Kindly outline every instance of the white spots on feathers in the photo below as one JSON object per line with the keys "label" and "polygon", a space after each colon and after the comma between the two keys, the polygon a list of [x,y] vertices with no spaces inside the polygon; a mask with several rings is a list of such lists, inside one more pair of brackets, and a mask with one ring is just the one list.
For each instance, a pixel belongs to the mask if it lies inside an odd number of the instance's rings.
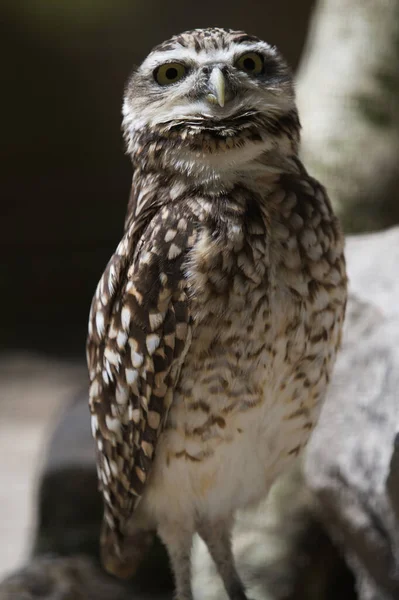
{"label": "white spots on feathers", "polygon": [[116,279],[116,273],[115,266],[113,265],[111,265],[109,271],[108,286],[110,294],[112,295],[114,291],[115,287]]}
{"label": "white spots on feathers", "polygon": [[106,511],[104,513],[104,518],[107,524],[111,529],[115,528],[115,524],[112,516]]}
{"label": "white spots on feathers", "polygon": [[131,318],[131,314],[130,309],[126,306],[125,305],[122,309],[121,314],[121,319],[122,325],[125,330],[128,330],[130,325]]}
{"label": "white spots on feathers", "polygon": [[183,182],[177,181],[177,182],[173,184],[170,188],[169,193],[171,199],[174,200],[185,193],[187,187]]}
{"label": "white spots on feathers", "polygon": [[171,260],[177,257],[181,254],[182,250],[180,247],[173,243],[172,243],[169,249],[168,254],[168,259]]}
{"label": "white spots on feathers", "polygon": [[118,473],[119,473],[118,467],[115,461],[114,461],[110,459],[109,461],[109,465],[111,470],[111,472],[114,477],[118,477]]}
{"label": "white spots on feathers", "polygon": [[133,421],[137,426],[140,422],[141,416],[141,410],[136,408],[136,409],[131,408],[133,407],[129,407],[128,415],[130,420]]}
{"label": "white spots on feathers", "polygon": [[149,317],[150,329],[153,331],[159,327],[162,323],[165,316],[161,313],[151,313],[150,311]]}
{"label": "white spots on feathers", "polygon": [[165,242],[169,242],[173,240],[175,237],[177,233],[177,231],[173,229],[168,229],[164,237]]}
{"label": "white spots on feathers", "polygon": [[143,300],[143,296],[137,289],[135,285],[130,282],[129,283],[126,287],[126,291],[135,298],[138,304],[142,306]]}
{"label": "white spots on feathers", "polygon": [[114,320],[112,320],[108,332],[108,336],[110,339],[114,339],[117,337],[118,331],[115,326],[115,324]]}
{"label": "white spots on feathers", "polygon": [[147,335],[146,342],[147,349],[150,355],[152,355],[159,346],[160,344],[160,337],[156,334],[149,334],[151,335]]}
{"label": "white spots on feathers", "polygon": [[93,414],[92,413],[91,420],[91,429],[93,437],[95,437],[98,429],[98,420],[97,415]]}
{"label": "white spots on feathers", "polygon": [[146,474],[139,468],[141,467],[137,467],[136,466],[135,471],[137,475],[137,476],[142,483],[145,483],[146,479]]}
{"label": "white spots on feathers", "polygon": [[124,331],[119,331],[117,335],[117,343],[118,347],[120,350],[124,349],[125,346],[127,341],[128,336],[126,332]]}
{"label": "white spots on feathers", "polygon": [[307,252],[310,248],[318,243],[318,239],[314,230],[309,228],[304,228],[299,237],[302,245]]}
{"label": "white spots on feathers", "polygon": [[127,244],[128,242],[126,237],[123,237],[121,241],[118,245],[116,251],[116,255],[123,256],[125,256],[127,252],[128,247]]}
{"label": "white spots on feathers", "polygon": [[238,246],[237,249],[241,248],[244,237],[244,233],[241,225],[234,224],[229,227],[229,231],[231,238],[234,243],[234,244]]}
{"label": "white spots on feathers", "polygon": [[94,379],[91,384],[89,393],[91,398],[94,398],[98,396],[100,391],[100,387],[98,382],[97,379]]}
{"label": "white spots on feathers", "polygon": [[140,265],[145,265],[145,264],[149,265],[151,263],[152,253],[149,251],[145,251],[147,252],[143,252],[140,257]]}
{"label": "white spots on feathers", "polygon": [[115,396],[116,402],[120,405],[126,405],[128,401],[129,395],[127,388],[119,383],[116,385]]}
{"label": "white spots on feathers", "polygon": [[144,357],[142,353],[132,351],[131,356],[132,366],[137,369],[141,367],[142,366],[144,361]]}
{"label": "white spots on feathers", "polygon": [[104,357],[108,360],[110,364],[116,367],[118,367],[121,361],[121,359],[120,355],[113,350],[107,347],[104,352]]}
{"label": "white spots on feathers", "polygon": [[110,362],[105,358],[104,359],[104,363],[105,369],[108,375],[110,381],[114,380],[113,379],[113,373]]}
{"label": "white spots on feathers", "polygon": [[126,369],[125,371],[125,375],[127,383],[130,385],[131,385],[135,384],[138,378],[138,371],[133,369]]}
{"label": "white spots on feathers", "polygon": [[180,231],[186,231],[187,227],[187,222],[185,218],[180,218],[179,222],[178,220],[177,229]]}
{"label": "white spots on feathers", "polygon": [[152,457],[154,450],[153,446],[152,444],[148,442],[143,440],[141,443],[141,447],[146,457],[151,458],[153,458]]}
{"label": "white spots on feathers", "polygon": [[112,417],[106,414],[105,418],[105,422],[107,427],[109,431],[113,432],[115,435],[120,436],[121,432],[121,421],[117,418]]}
{"label": "white spots on feathers", "polygon": [[109,480],[111,475],[111,471],[109,466],[107,457],[103,457],[103,474],[102,472],[103,477],[102,477],[105,484]]}
{"label": "white spots on feathers", "polygon": [[96,322],[96,328],[99,336],[102,336],[105,330],[105,325],[104,316],[103,312],[99,310],[96,314],[95,320]]}

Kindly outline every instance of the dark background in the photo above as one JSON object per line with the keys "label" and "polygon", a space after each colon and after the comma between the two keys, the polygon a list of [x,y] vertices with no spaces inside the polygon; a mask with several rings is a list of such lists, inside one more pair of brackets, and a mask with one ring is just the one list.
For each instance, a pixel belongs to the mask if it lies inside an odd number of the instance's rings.
{"label": "dark background", "polygon": [[0,9],[0,48],[2,59],[1,205],[0,238],[2,247],[0,271],[1,349],[29,349],[64,355],[83,354],[89,305],[97,282],[107,261],[120,238],[131,178],[130,160],[125,156],[120,127],[120,113],[124,84],[134,64],[142,60],[153,45],[185,29],[215,25],[246,30],[278,46],[294,68],[298,63],[313,2],[309,0],[227,1],[202,0],[194,3],[181,0],[166,1],[98,0],[30,0],[24,3],[7,0]]}

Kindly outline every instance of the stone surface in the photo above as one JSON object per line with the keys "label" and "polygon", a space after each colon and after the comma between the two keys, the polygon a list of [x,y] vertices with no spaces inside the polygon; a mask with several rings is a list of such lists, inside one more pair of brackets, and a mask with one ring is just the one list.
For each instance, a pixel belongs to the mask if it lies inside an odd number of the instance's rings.
{"label": "stone surface", "polygon": [[32,560],[28,566],[8,577],[0,586],[0,600],[34,600],[39,598],[49,600],[130,600],[131,596],[124,587],[116,583],[102,573],[92,560],[84,556],[75,556],[64,558],[40,558]]}
{"label": "stone surface", "polygon": [[352,292],[356,294],[349,303],[343,349],[338,359],[327,401],[318,426],[310,444],[306,471],[311,485],[318,497],[330,531],[344,549],[348,559],[358,577],[359,597],[363,600],[390,600],[399,597],[399,502],[399,483],[396,468],[395,442],[399,426],[399,230],[393,229],[385,232],[352,239],[348,245],[349,271]]}

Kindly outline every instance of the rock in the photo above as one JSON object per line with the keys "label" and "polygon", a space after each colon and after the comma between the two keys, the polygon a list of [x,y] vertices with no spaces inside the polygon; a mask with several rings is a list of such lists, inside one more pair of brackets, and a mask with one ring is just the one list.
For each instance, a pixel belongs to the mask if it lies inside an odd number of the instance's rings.
{"label": "rock", "polygon": [[352,295],[348,308],[343,348],[338,358],[331,387],[317,428],[309,446],[306,468],[307,479],[318,499],[328,529],[343,549],[357,577],[359,599],[364,600],[390,600],[399,597],[399,530],[398,475],[395,469],[397,462],[397,436],[399,426],[399,229],[395,228],[382,233],[362,236],[348,240],[347,253]]}
{"label": "rock", "polygon": [[94,445],[92,441],[86,391],[82,391],[66,409],[55,429],[49,444],[39,485],[38,500],[37,532],[33,551],[36,556],[50,553],[69,556],[82,553],[98,558],[99,554],[99,529],[102,517],[102,501],[97,489],[97,480]]}
{"label": "rock", "polygon": [[124,587],[108,578],[90,558],[80,555],[71,557],[45,557],[33,559],[27,566],[5,579],[0,586],[0,600],[111,600],[131,600],[131,595]]}

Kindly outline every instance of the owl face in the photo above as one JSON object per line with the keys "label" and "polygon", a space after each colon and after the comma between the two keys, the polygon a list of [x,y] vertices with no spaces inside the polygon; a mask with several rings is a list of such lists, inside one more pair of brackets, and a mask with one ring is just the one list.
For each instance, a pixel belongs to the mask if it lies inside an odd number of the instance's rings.
{"label": "owl face", "polygon": [[127,85],[123,110],[123,126],[129,150],[133,155],[138,137],[142,139],[143,132],[152,133],[154,137],[169,139],[169,150],[174,146],[177,152],[191,150],[206,154],[218,154],[257,144],[258,149],[272,147],[280,132],[280,123],[286,128],[300,130],[295,105],[292,77],[287,66],[277,50],[259,39],[242,32],[215,28],[184,32],[154,48],[133,74]]}

